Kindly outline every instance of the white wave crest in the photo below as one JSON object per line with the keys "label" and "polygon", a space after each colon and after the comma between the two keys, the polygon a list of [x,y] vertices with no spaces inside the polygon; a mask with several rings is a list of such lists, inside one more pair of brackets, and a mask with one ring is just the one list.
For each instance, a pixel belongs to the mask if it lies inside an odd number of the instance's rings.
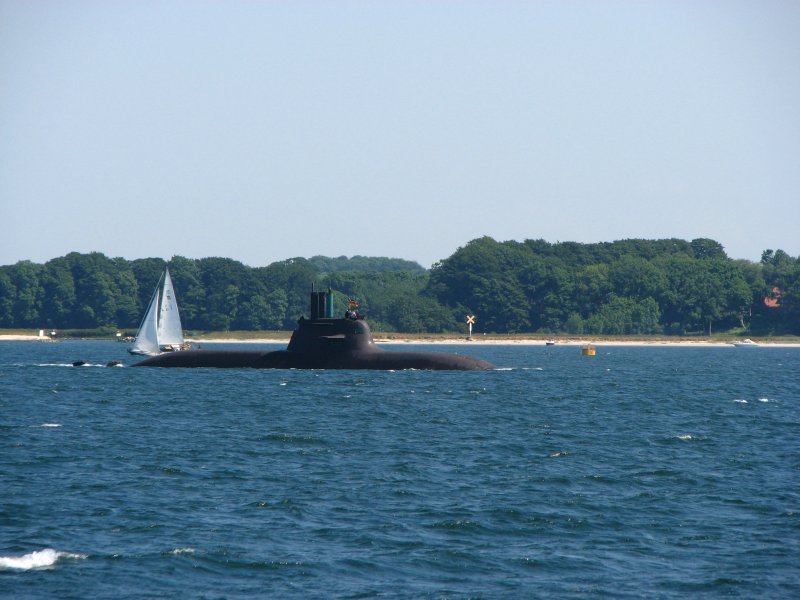
{"label": "white wave crest", "polygon": [[119,366],[123,366],[120,362],[119,364],[101,363],[91,363],[82,361],[78,361],[74,363],[41,363],[36,366],[43,367],[98,367]]}
{"label": "white wave crest", "polygon": [[734,399],[733,402],[738,403],[746,404],[749,402],[745,399]]}
{"label": "white wave crest", "polygon": [[7,557],[0,556],[0,568],[24,570],[52,567],[60,558],[87,559],[87,555],[62,552],[47,547],[46,549],[32,552],[28,554],[18,557],[11,556]]}
{"label": "white wave crest", "polygon": [[53,428],[62,427],[62,424],[56,423],[43,423],[38,427],[49,428]]}
{"label": "white wave crest", "polygon": [[696,439],[690,434],[683,434],[676,437],[681,440],[689,440]]}
{"label": "white wave crest", "polygon": [[762,398],[758,398],[758,401],[761,402],[769,402],[769,399],[765,397],[760,397]]}
{"label": "white wave crest", "polygon": [[194,554],[195,552],[194,548],[188,547],[183,547],[181,548],[176,548],[171,551],[170,550],[170,554],[176,555],[189,554]]}

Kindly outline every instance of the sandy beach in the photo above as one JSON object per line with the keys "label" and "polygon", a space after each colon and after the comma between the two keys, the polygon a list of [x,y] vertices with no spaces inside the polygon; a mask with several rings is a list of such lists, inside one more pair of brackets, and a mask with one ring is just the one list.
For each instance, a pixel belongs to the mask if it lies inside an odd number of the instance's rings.
{"label": "sandy beach", "polygon": [[[590,344],[597,346],[666,347],[727,347],[734,348],[734,340],[717,340],[680,338],[676,339],[658,338],[637,340],[605,338],[583,338],[575,337],[563,338],[555,337],[551,340],[536,337],[473,336],[471,340],[464,337],[452,336],[423,336],[405,337],[400,334],[392,334],[391,337],[374,335],[374,341],[381,345],[495,345],[518,346],[545,346],[551,341],[553,346],[579,346]],[[288,344],[290,338],[238,338],[233,336],[208,338],[202,337],[191,337],[186,340],[195,347],[211,344]],[[45,336],[18,334],[0,334],[0,342],[55,342],[59,340]],[[767,340],[755,338],[754,340],[760,347],[800,347],[800,341]]]}
{"label": "sandy beach", "polygon": [[28,341],[47,342],[51,342],[56,341],[48,336],[41,337],[37,335],[29,335],[7,334],[2,334],[0,337],[0,341]]}
{"label": "sandy beach", "polygon": [[[548,340],[537,338],[505,338],[474,336],[470,341],[464,337],[434,337],[426,338],[384,337],[373,335],[376,344],[383,345],[493,345],[520,346],[548,346]],[[576,338],[557,338],[553,340],[553,346],[582,346],[588,344],[596,346],[692,347],[735,347],[733,341],[695,340],[680,339],[624,340]],[[254,339],[218,338],[208,339],[199,338],[186,340],[196,346],[199,345],[221,343],[256,344],[288,344],[289,339]],[[800,342],[761,341],[755,340],[759,346],[772,347],[800,347]]]}

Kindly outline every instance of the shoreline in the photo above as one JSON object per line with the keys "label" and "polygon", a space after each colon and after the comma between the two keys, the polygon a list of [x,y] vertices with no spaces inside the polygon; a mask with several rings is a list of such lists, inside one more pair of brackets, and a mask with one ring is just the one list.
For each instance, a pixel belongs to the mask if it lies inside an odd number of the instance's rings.
{"label": "shoreline", "polygon": [[[642,340],[580,339],[556,340],[550,347],[566,346],[573,347],[578,347],[590,344],[597,347],[607,346],[632,347],[736,347],[732,341],[686,340]],[[441,339],[395,339],[374,337],[374,342],[379,345],[404,345],[413,346],[417,345],[484,346],[547,346],[547,341],[536,339],[526,339],[504,340],[500,339],[470,340],[463,338]],[[289,340],[263,339],[249,339],[245,340],[232,338],[224,339],[186,339],[190,343],[199,345],[208,344],[288,344]],[[787,348],[800,347],[800,342],[757,342],[757,347]]]}
{"label": "shoreline", "polygon": [[[604,338],[584,338],[576,337],[562,338],[554,337],[552,346],[582,346],[588,344],[596,346],[625,347],[727,347],[734,348],[736,340],[717,340],[699,339],[695,340],[682,338],[672,340],[665,338],[644,339],[640,340]],[[456,345],[547,346],[548,339],[537,337],[504,338],[475,336],[470,340],[464,337],[396,337],[393,333],[391,337],[373,335],[375,343],[379,345]],[[239,338],[235,337],[217,338],[189,337],[186,341],[196,346],[208,344],[272,344],[287,345],[290,338]],[[15,334],[0,334],[0,342],[55,342],[60,341],[46,336]],[[757,347],[778,348],[787,348],[800,347],[800,341],[765,340],[756,338]],[[97,338],[97,341],[114,341],[106,338]]]}

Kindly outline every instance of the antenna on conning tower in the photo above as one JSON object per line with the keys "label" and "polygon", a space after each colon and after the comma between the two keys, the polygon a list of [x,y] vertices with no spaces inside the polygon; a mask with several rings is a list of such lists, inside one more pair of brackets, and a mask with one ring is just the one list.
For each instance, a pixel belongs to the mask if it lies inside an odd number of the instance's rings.
{"label": "antenna on conning tower", "polygon": [[326,292],[321,292],[315,291],[314,283],[312,281],[312,288],[310,296],[310,306],[311,320],[315,320],[334,317],[333,306],[333,293],[330,286]]}

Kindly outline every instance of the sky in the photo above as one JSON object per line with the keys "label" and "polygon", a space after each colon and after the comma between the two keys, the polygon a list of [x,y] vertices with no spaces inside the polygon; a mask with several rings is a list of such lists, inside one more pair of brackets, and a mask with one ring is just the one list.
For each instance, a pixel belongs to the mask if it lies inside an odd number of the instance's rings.
{"label": "sky", "polygon": [[758,261],[764,249],[779,249],[800,257],[800,2],[768,0],[557,0],[294,1],[244,0],[0,0],[0,266],[27,259],[39,263],[74,252],[101,252],[112,258],[228,256],[255,268],[293,257],[360,255],[405,258],[429,267],[474,239],[604,242],[630,238],[711,238],[722,244],[730,257]]}

